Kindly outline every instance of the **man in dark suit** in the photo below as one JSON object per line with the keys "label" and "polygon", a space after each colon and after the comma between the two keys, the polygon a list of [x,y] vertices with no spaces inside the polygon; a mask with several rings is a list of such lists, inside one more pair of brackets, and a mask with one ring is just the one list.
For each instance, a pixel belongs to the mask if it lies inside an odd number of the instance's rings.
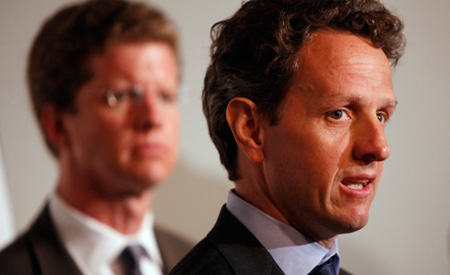
{"label": "man in dark suit", "polygon": [[354,232],[365,226],[368,220],[369,208],[377,189],[384,162],[390,155],[384,132],[386,122],[393,115],[396,105],[391,78],[391,66],[396,64],[402,53],[404,42],[401,21],[376,0],[248,0],[232,17],[214,25],[212,31],[211,62],[206,74],[203,95],[203,108],[208,123],[210,135],[219,152],[221,160],[236,188],[229,192],[227,204],[223,208],[213,229],[174,269],[171,274],[346,274],[340,267],[337,239],[338,234]]}
{"label": "man in dark suit", "polygon": [[57,160],[59,171],[56,188],[32,227],[0,253],[0,274],[129,274],[134,271],[146,274],[165,274],[192,248],[190,244],[166,231],[154,227],[152,204],[155,188],[167,179],[177,159],[180,117],[177,99],[179,76],[178,39],[175,27],[161,12],[147,5],[123,0],[92,0],[67,6],[49,18],[41,28],[32,46],[28,62],[27,78],[35,112],[46,141]]}

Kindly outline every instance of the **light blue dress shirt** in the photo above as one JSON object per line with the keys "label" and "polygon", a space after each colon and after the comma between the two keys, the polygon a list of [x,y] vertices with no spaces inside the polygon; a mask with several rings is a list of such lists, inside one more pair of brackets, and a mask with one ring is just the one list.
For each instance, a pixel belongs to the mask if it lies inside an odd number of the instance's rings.
{"label": "light blue dress shirt", "polygon": [[[273,218],[240,198],[231,190],[228,196],[226,207],[258,240],[268,251],[285,274],[290,275],[296,275],[307,274],[313,270],[316,266],[321,264],[330,259],[333,255],[338,254],[338,245],[336,239],[330,250],[329,250],[305,236],[295,229]],[[336,274],[338,274],[339,266],[339,254],[337,260],[333,262],[336,269]]]}

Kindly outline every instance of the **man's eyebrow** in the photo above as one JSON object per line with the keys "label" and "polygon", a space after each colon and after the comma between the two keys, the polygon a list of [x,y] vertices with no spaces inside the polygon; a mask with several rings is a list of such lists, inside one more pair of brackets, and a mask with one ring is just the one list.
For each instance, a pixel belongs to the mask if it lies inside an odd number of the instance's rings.
{"label": "man's eyebrow", "polygon": [[[362,97],[357,95],[341,94],[337,93],[335,94],[328,95],[322,100],[325,102],[341,101],[352,102],[358,102],[362,100]],[[388,98],[386,101],[387,102],[386,106],[389,107],[395,107],[398,105],[398,101],[395,97],[394,101]]]}
{"label": "man's eyebrow", "polygon": [[395,101],[391,101],[385,106],[388,107],[394,107],[395,108],[399,103],[397,99],[393,100]]}

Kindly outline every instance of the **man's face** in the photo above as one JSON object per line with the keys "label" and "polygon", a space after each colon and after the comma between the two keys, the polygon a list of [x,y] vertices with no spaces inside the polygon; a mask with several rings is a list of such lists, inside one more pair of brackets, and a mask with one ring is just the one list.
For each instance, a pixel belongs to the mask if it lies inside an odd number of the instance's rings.
{"label": "man's face", "polygon": [[[76,98],[74,114],[64,114],[63,120],[68,142],[66,150],[67,154],[74,164],[74,169],[103,192],[139,192],[163,181],[167,178],[177,160],[180,119],[177,100],[178,74],[176,58],[171,48],[163,43],[151,43],[125,44],[114,45],[100,55],[94,55],[91,59],[93,77],[81,87]],[[134,89],[143,91],[142,98],[133,93]],[[107,91],[111,91],[110,98],[106,98]]]}
{"label": "man's face", "polygon": [[294,77],[292,85],[280,107],[279,125],[267,127],[264,152],[265,158],[264,167],[269,198],[289,223],[300,231],[317,240],[329,238],[341,233],[351,232],[360,229],[367,223],[370,205],[375,195],[381,175],[384,161],[389,157],[390,151],[387,145],[384,131],[386,122],[393,113],[397,102],[392,89],[390,65],[383,51],[375,48],[365,39],[352,35],[329,30],[323,30],[315,33],[311,40],[300,51],[298,59],[299,70]]}

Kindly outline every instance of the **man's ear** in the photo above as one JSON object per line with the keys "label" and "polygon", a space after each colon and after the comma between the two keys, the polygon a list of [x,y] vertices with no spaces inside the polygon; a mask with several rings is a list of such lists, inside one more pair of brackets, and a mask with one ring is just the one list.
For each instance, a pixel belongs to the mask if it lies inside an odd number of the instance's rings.
{"label": "man's ear", "polygon": [[235,97],[229,103],[226,112],[226,118],[229,126],[233,134],[237,144],[241,151],[252,161],[258,163],[263,161],[264,157],[263,149],[264,141],[264,121],[261,116],[255,103],[247,98],[239,97]]}
{"label": "man's ear", "polygon": [[63,123],[63,112],[57,109],[55,105],[51,104],[47,104],[47,105],[43,107],[40,118],[42,127],[47,139],[56,150],[60,151],[62,147],[68,144],[67,133],[66,135],[65,129]]}

